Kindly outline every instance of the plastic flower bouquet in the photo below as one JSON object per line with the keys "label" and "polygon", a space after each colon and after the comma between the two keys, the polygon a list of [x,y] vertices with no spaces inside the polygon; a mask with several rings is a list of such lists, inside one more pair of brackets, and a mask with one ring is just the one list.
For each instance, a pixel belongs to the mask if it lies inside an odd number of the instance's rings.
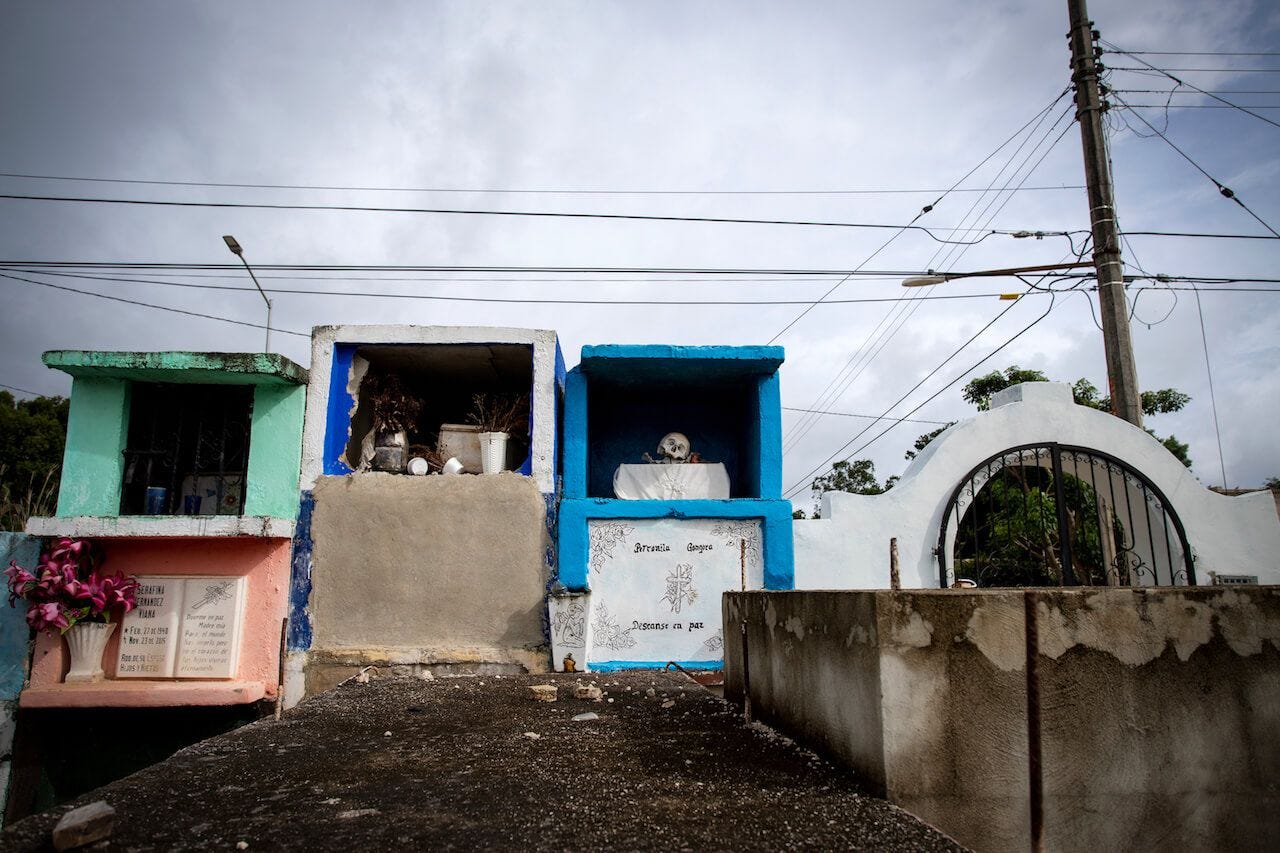
{"label": "plastic flower bouquet", "polygon": [[56,630],[63,633],[79,622],[110,623],[112,612],[127,613],[136,605],[137,578],[125,574],[103,575],[88,541],[62,538],[42,553],[34,570],[27,570],[12,560],[4,573],[8,578],[10,607],[20,598],[28,603],[26,618],[32,628],[53,634]]}

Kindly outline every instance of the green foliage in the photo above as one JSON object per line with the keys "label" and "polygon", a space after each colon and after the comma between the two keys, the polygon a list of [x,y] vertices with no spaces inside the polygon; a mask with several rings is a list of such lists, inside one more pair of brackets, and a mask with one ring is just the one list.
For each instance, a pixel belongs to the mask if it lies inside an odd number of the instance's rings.
{"label": "green foliage", "polygon": [[976,406],[979,411],[989,411],[991,397],[998,392],[1014,385],[1026,382],[1039,382],[1048,381],[1047,377],[1042,371],[1023,369],[1013,364],[1002,372],[998,370],[973,379],[962,388],[962,395],[964,400]]}
{"label": "green foliage", "polygon": [[814,518],[819,517],[819,503],[822,494],[831,491],[837,491],[869,495],[880,494],[889,490],[897,482],[898,477],[891,477],[882,485],[877,481],[873,461],[869,459],[837,461],[830,472],[814,479],[811,488],[815,503]]}
{"label": "green foliage", "polygon": [[[992,396],[1008,387],[1024,382],[1050,381],[1042,371],[1026,369],[1013,365],[1002,371],[998,370],[973,379],[962,388],[962,397],[982,411],[989,410]],[[1143,413],[1148,416],[1179,411],[1191,401],[1190,396],[1175,389],[1167,388],[1156,391],[1143,391],[1141,395]],[[1085,378],[1079,378],[1072,385],[1073,399],[1076,404],[1107,412],[1111,411],[1110,397],[1103,397],[1095,385]],[[1147,432],[1157,439],[1187,468],[1192,468],[1188,445],[1171,436],[1162,438],[1148,428]],[[906,459],[912,459],[944,430],[940,429],[917,437],[913,451],[906,452]]]}
{"label": "green foliage", "polygon": [[21,531],[30,515],[52,514],[57,492],[70,402],[62,397],[39,397],[29,400],[16,401],[11,393],[0,390],[0,529]]}
{"label": "green foliage", "polygon": [[1280,477],[1270,477],[1265,483],[1266,488],[1274,490],[1280,490]]}
{"label": "green foliage", "polygon": [[949,427],[954,425],[957,421],[951,421],[945,425],[918,437],[913,445],[914,449],[908,451],[904,454],[904,458],[908,460],[912,460],[931,442]]}
{"label": "green foliage", "polygon": [[[1054,480],[1050,470],[1033,466],[1012,466],[1003,469],[985,486],[958,525],[955,552],[955,575],[972,578],[981,586],[1043,586],[1064,584],[1066,578],[1062,566]],[[1098,500],[1091,484],[1065,473],[1062,484],[1068,534],[1071,540],[1072,570],[1077,582],[1087,585],[1108,585],[1108,569],[1104,560]],[[1111,521],[1115,538],[1123,540],[1123,528],[1113,512]],[[1125,571],[1121,566],[1110,571]]]}

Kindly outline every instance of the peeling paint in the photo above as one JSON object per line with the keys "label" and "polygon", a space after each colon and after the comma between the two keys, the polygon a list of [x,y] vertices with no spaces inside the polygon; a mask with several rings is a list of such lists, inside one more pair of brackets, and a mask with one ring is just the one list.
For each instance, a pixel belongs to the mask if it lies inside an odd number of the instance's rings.
{"label": "peeling paint", "polygon": [[1020,671],[1025,667],[1024,626],[1022,607],[1001,606],[997,603],[986,604],[979,598],[967,625],[964,639],[971,641],[987,659],[1003,672]]}
{"label": "peeling paint", "polygon": [[793,616],[788,618],[784,626],[785,630],[793,635],[799,640],[803,640],[805,635],[805,627],[803,619],[797,616]]}
{"label": "peeling paint", "polygon": [[1234,590],[1229,590],[1214,598],[1219,630],[1229,647],[1239,655],[1248,656],[1261,653],[1265,642],[1269,641],[1280,650],[1280,619],[1268,618],[1251,599],[1240,595]]}
{"label": "peeling paint", "polygon": [[1210,641],[1213,635],[1213,608],[1204,603],[1179,595],[1142,595],[1133,607],[1115,606],[1114,595],[1110,591],[1084,594],[1083,600],[1070,598],[1054,599],[1042,598],[1038,604],[1040,652],[1055,660],[1077,645],[1110,655],[1130,666],[1141,666],[1159,658],[1171,644],[1180,660],[1187,661],[1194,651]]}
{"label": "peeling paint", "polygon": [[933,626],[921,616],[919,612],[903,601],[894,601],[891,639],[895,645],[919,648],[925,648],[931,645],[932,641]]}

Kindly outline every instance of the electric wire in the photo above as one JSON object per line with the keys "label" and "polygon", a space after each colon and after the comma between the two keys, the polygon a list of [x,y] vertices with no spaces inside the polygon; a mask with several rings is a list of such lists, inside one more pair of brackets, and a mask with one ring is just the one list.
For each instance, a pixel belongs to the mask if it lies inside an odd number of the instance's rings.
{"label": "electric wire", "polygon": [[[867,195],[936,194],[945,190],[926,188],[841,189],[748,190],[566,189],[430,187],[364,186],[222,182],[181,180],[134,179],[0,172],[0,178],[183,187],[324,191],[522,195],[624,195],[671,196],[830,195]],[[1084,186],[1024,186],[1023,191],[1081,190]],[[956,192],[981,192],[974,188],[954,190]]]}
{"label": "electric wire", "polygon": [[[1244,203],[1233,190],[1223,184],[1215,178],[1167,137],[1164,133],[1159,131],[1139,113],[1135,112],[1133,114],[1175,151],[1205,177],[1215,185],[1221,195],[1237,204],[1272,234],[1275,238],[1280,238],[1280,232],[1278,232]],[[1116,100],[1125,105],[1123,100],[1116,96]]]}
{"label": "electric wire", "polygon": [[[1055,293],[1051,295],[1050,305],[1045,312],[985,356],[961,372],[930,396],[906,413],[906,418],[914,414],[941,394],[992,357],[1006,348],[1049,315],[1053,309],[1056,297]],[[812,477],[843,452],[870,428],[866,427],[834,453],[785,491],[784,497],[789,499],[800,492],[799,488],[807,484],[811,486]],[[851,457],[863,451],[897,425],[896,422],[847,455]],[[915,388],[934,375],[960,351],[957,350],[926,376]],[[885,416],[912,392],[907,393],[884,412]],[[1007,313],[1007,309],[995,317],[992,323]],[[1014,301],[1010,307],[1018,303]]]}
{"label": "electric wire", "polygon": [[[545,304],[561,304],[615,306],[644,306],[648,307],[713,305],[717,306],[790,305],[807,304],[808,300],[664,300],[660,302],[654,299],[618,300],[566,299],[561,298],[541,299],[498,297],[472,297],[435,294],[319,290],[270,287],[263,289],[269,294],[390,299],[400,299],[532,305]],[[256,288],[246,286],[206,284],[148,279],[140,279],[42,271],[20,271],[33,275],[57,276],[94,281],[163,286],[185,289],[257,293]],[[927,299],[936,300],[992,299],[1001,297],[1000,293],[930,295]],[[894,302],[900,297],[864,297],[830,300],[828,304],[856,304]]]}
{"label": "electric wire", "polygon": [[[922,294],[912,294],[901,296],[897,304],[889,309],[837,373],[831,379],[811,404],[812,408],[823,408],[834,404],[842,395],[852,381],[845,382],[843,378],[853,371],[860,373],[861,358],[874,346],[886,322],[892,324],[895,313],[900,314],[905,303]],[[1052,101],[1029,119],[958,180],[953,183],[953,188],[957,187],[974,174],[1006,147],[1031,127],[1031,134],[1052,110],[1070,91],[1065,87]],[[813,427],[817,421],[816,417],[806,416],[799,419],[784,437],[784,456],[790,448],[794,447]],[[822,297],[830,296],[840,282]],[[1011,157],[1010,162],[1021,149],[1021,144]],[[961,221],[962,224],[967,221],[968,211]],[[992,184],[984,188],[984,193],[989,192]],[[1006,164],[996,176],[1003,173]],[[797,317],[788,328],[801,318]],[[934,206],[921,211],[926,212]],[[945,197],[945,193],[938,201]],[[934,258],[938,257],[935,251]]]}
{"label": "electric wire", "polygon": [[[1280,127],[1280,123],[1253,112],[1243,106],[1234,103],[1184,81],[1174,76],[1170,71],[1181,71],[1187,69],[1165,69],[1159,68],[1143,60],[1133,57],[1150,71],[1157,72],[1171,80],[1178,86],[1185,86],[1201,94],[1212,98],[1222,104],[1233,107],[1276,127]],[[1130,55],[1105,40],[1101,40],[1102,44],[1109,50],[1115,53]],[[1126,70],[1113,68],[1109,70]]]}
{"label": "electric wire", "polygon": [[[813,404],[815,408],[829,407],[837,402],[920,308],[919,295],[913,295],[891,309],[824,391],[822,397]],[[1024,159],[1013,170],[1000,189],[995,191],[985,208],[974,214],[983,199],[980,195],[961,220],[962,225],[974,216],[970,228],[977,231],[979,218],[985,216],[988,224],[998,215],[1013,196],[1009,193],[994,212],[990,212],[993,204],[997,201],[1070,111],[1069,105],[1049,126]],[[1063,93],[1039,114],[1031,131],[992,180],[987,189],[990,193],[997,182],[1018,156],[1057,102],[1063,98],[1069,90],[1064,89]],[[807,422],[799,423],[794,427],[784,448],[784,455],[796,446],[816,425],[818,419],[810,418]],[[932,269],[935,263],[943,267],[954,264],[964,252],[953,249],[938,249],[926,265]],[[1020,184],[1026,182],[1071,126],[1069,121],[1060,133],[1021,178]],[[882,323],[887,319],[890,325],[882,329]],[[1019,133],[1028,127],[1029,123],[1020,128]]]}
{"label": "electric wire", "polygon": [[1198,312],[1211,401],[1211,406],[1222,475],[1223,489],[1227,489],[1227,477],[1225,469],[1225,459],[1223,451],[1214,384],[1203,312],[1198,289],[1193,287]]}
{"label": "electric wire", "polygon": [[941,244],[950,242],[936,235],[933,231],[961,230],[941,227],[929,228],[912,224],[903,225],[812,220],[778,219],[580,212],[528,211],[456,208],[394,207],[359,205],[337,205],[159,200],[23,194],[0,194],[0,199],[24,201],[58,202],[92,204],[150,206],[189,208],[273,210],[324,212],[389,213],[474,216],[500,216],[524,218],[716,224],[831,227],[858,229],[908,231],[923,233]]}
{"label": "electric wire", "polygon": [[184,315],[254,328],[273,331],[310,339],[310,334],[248,321],[244,321],[167,306],[153,304],[116,296],[94,292],[48,282],[44,282],[13,275],[9,273],[0,272],[0,278],[4,278],[73,293],[95,297],[102,299]]}
{"label": "electric wire", "polygon": [[2,388],[26,394],[37,397],[46,396],[36,392],[3,383],[0,383],[0,388]]}
{"label": "electric wire", "polygon": [[[781,406],[784,411],[802,412],[823,415],[875,420],[880,419],[879,416],[820,410]],[[890,419],[900,422],[908,422],[935,425],[946,425],[950,422],[923,419],[895,418]]]}

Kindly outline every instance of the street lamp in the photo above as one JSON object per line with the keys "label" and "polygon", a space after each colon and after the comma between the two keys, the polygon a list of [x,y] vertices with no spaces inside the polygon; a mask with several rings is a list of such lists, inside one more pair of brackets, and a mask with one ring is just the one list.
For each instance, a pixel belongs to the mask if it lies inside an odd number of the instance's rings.
{"label": "street lamp", "polygon": [[243,255],[243,249],[233,235],[224,235],[223,239],[229,250],[239,258],[265,301],[267,308],[265,352],[270,353],[270,338],[272,303],[258,282],[252,270]]}
{"label": "street lamp", "polygon": [[990,277],[1039,272],[1049,272],[1066,269],[1094,267],[1093,262],[1076,262],[1034,266],[968,272],[933,274],[908,278],[902,281],[902,287],[917,287],[934,285],[957,279],[977,277]]}

